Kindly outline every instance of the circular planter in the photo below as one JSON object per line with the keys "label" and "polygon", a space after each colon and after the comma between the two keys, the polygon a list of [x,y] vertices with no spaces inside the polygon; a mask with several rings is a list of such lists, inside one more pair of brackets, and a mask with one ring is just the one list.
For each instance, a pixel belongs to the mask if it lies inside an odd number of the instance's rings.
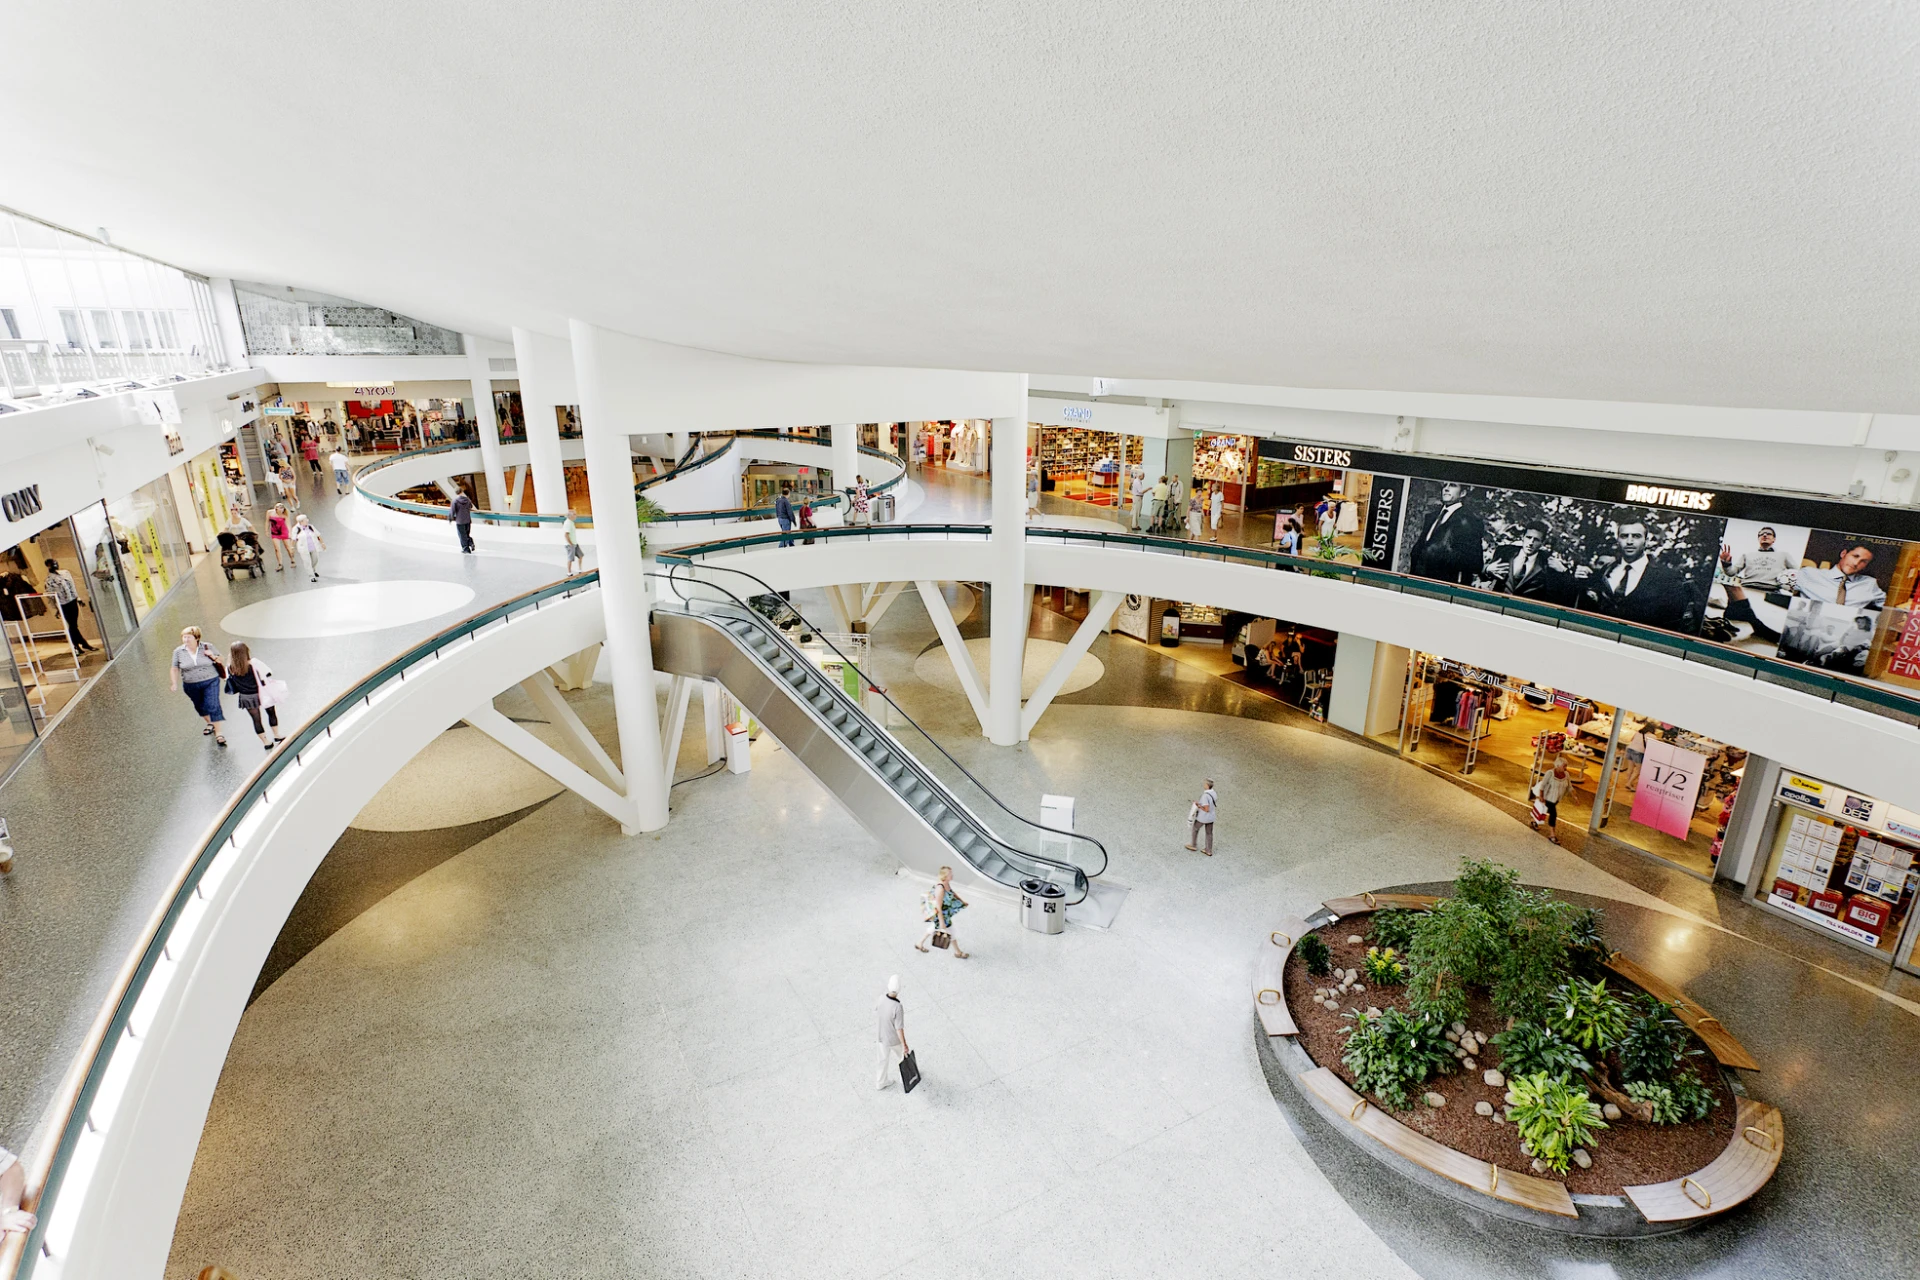
{"label": "circular planter", "polygon": [[[1262,1068],[1276,1101],[1300,1124],[1309,1112],[1378,1164],[1387,1167],[1417,1187],[1484,1216],[1568,1236],[1623,1239],[1648,1238],[1681,1232],[1717,1216],[1719,1212],[1680,1221],[1650,1222],[1627,1195],[1572,1193],[1577,1218],[1544,1212],[1482,1193],[1403,1156],[1350,1122],[1350,1118],[1301,1084],[1301,1076],[1321,1067],[1293,1035],[1273,1035],[1256,1020],[1255,1035]],[[1358,919],[1354,913],[1342,915],[1323,907],[1304,920],[1310,931],[1337,921]],[[1718,1067],[1735,1099],[1746,1097],[1745,1089],[1732,1069]],[[1290,938],[1285,965],[1295,964]],[[1275,935],[1269,945],[1279,944],[1280,936]]]}

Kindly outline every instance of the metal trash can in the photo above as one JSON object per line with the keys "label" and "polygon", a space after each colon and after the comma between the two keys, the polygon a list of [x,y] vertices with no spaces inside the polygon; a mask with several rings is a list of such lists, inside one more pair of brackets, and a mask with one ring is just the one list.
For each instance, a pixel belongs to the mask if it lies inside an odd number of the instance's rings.
{"label": "metal trash can", "polygon": [[877,495],[875,501],[877,518],[880,522],[889,523],[894,521],[896,514],[896,495],[894,491],[890,490]]}
{"label": "metal trash can", "polygon": [[1036,932],[1055,934],[1063,932],[1066,919],[1065,891],[1051,882],[1037,878],[1027,878],[1020,881],[1021,897],[1021,922],[1026,928]]}

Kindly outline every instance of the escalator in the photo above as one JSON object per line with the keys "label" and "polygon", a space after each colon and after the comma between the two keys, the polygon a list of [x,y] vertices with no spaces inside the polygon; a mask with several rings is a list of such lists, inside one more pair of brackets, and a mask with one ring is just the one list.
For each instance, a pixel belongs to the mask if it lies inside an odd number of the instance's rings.
{"label": "escalator", "polygon": [[[757,578],[739,571],[679,564],[654,577],[658,597],[654,608],[656,668],[678,675],[717,679],[881,842],[917,871],[963,863],[984,880],[1012,892],[1026,879],[1048,880],[1066,892],[1069,903],[1081,902],[1107,863],[1106,849],[1090,836],[1041,826],[1013,812],[890,699],[813,625]],[[902,724],[899,736],[880,725],[787,634],[782,623],[814,638],[882,701]],[[722,573],[738,581],[754,603],[711,580]]]}

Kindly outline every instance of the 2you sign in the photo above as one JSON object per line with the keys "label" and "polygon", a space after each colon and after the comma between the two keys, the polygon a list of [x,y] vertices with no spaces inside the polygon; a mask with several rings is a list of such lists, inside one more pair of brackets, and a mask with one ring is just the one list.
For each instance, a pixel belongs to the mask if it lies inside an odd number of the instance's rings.
{"label": "2you sign", "polygon": [[17,522],[40,512],[43,508],[40,496],[40,487],[36,484],[0,496],[0,512],[9,523]]}

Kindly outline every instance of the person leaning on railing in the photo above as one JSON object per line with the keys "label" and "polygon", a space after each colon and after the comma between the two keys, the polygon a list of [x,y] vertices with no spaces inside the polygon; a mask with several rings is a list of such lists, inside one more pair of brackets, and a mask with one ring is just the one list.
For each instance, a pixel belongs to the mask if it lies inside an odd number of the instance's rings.
{"label": "person leaning on railing", "polygon": [[24,1170],[17,1157],[10,1151],[0,1147],[0,1234],[31,1231],[37,1222],[36,1215],[19,1207],[25,1192]]}

